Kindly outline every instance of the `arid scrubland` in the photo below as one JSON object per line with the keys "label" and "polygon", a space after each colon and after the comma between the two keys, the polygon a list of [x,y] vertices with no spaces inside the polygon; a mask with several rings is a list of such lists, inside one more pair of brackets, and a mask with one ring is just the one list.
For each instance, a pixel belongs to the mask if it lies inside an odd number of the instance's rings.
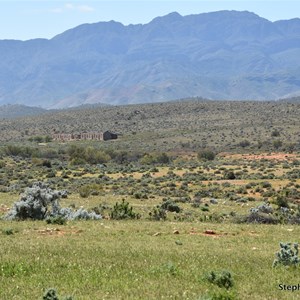
{"label": "arid scrubland", "polygon": [[[299,261],[296,243],[299,242],[300,225],[300,119],[300,105],[296,103],[256,102],[206,102],[193,100],[172,103],[79,109],[50,112],[44,115],[0,121],[1,152],[0,169],[1,259],[0,263],[1,299],[41,299],[49,288],[56,288],[59,295],[70,295],[71,299],[299,299],[299,291],[282,290],[280,285],[296,285]],[[110,130],[119,134],[119,139],[111,141],[77,141],[63,143],[51,141],[52,131],[69,133],[94,130]]]}

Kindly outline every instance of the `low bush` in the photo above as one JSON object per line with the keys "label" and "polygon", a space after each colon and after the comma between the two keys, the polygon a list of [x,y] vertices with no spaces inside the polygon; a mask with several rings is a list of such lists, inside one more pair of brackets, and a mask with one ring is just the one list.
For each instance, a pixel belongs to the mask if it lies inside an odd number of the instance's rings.
{"label": "low bush", "polygon": [[57,291],[55,289],[51,288],[47,290],[44,294],[42,299],[45,300],[73,300],[73,297],[71,296],[61,297],[57,295]]}
{"label": "low bush", "polygon": [[173,200],[169,199],[164,199],[163,203],[161,204],[161,208],[167,211],[179,213],[181,210],[180,208]]}
{"label": "low bush", "polygon": [[2,230],[3,234],[8,235],[13,235],[14,233],[13,229],[9,228],[6,228]]}
{"label": "low bush", "polygon": [[48,224],[64,225],[66,224],[66,218],[60,215],[59,216],[51,217],[46,218],[47,225]]}
{"label": "low bush", "polygon": [[23,220],[27,219],[40,220],[49,220],[49,222],[62,222],[61,218],[62,219],[70,220],[81,219],[101,219],[101,216],[96,214],[95,212],[88,212],[82,208],[76,211],[74,211],[69,208],[61,208],[59,204],[59,200],[62,195],[66,194],[64,191],[62,192],[50,189],[45,183],[39,182],[35,182],[31,188],[27,188],[21,196],[20,200],[14,203],[13,207],[6,215],[3,219],[10,220]]}
{"label": "low bush", "polygon": [[232,276],[230,272],[226,270],[222,270],[224,271],[218,272],[212,271],[205,276],[206,280],[207,280],[212,283],[217,285],[219,287],[228,289],[232,287],[233,287],[233,280]]}
{"label": "low bush", "polygon": [[199,151],[197,155],[198,159],[202,161],[204,160],[205,161],[211,161],[215,159],[216,155],[213,151],[208,149],[204,149],[204,150]]}
{"label": "low bush", "polygon": [[161,207],[161,206],[158,205],[152,209],[149,213],[149,219],[152,220],[157,221],[166,220],[167,216],[166,210]]}
{"label": "low bush", "polygon": [[117,202],[114,206],[110,214],[110,218],[115,220],[128,219],[139,219],[140,217],[140,215],[139,214],[134,212],[132,206],[129,206],[129,203],[127,202],[123,199],[121,203],[119,203]]}
{"label": "low bush", "polygon": [[273,263],[273,267],[275,267],[279,265],[288,266],[298,266],[300,262],[300,260],[298,256],[298,244],[296,243],[293,244],[289,242],[290,243],[282,243],[281,241],[280,246],[280,251],[276,253],[276,258]]}

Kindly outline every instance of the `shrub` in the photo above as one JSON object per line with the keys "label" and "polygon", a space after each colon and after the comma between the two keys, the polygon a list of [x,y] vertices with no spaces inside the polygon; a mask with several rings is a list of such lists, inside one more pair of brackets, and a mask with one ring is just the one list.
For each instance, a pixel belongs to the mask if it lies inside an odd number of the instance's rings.
{"label": "shrub", "polygon": [[248,140],[244,140],[240,142],[239,145],[240,147],[244,148],[250,146],[250,142]]}
{"label": "shrub", "polygon": [[58,295],[57,297],[57,293],[55,289],[49,288],[51,289],[48,289],[45,293],[43,297],[43,300],[59,300]]}
{"label": "shrub", "polygon": [[276,253],[276,258],[273,263],[273,267],[275,267],[279,265],[288,266],[298,266],[300,262],[300,260],[298,256],[298,245],[297,243],[291,244],[293,243],[282,243],[281,241],[280,246],[280,251]]}
{"label": "shrub", "polygon": [[[81,208],[77,211],[73,211],[69,208],[61,208],[59,204],[59,199],[65,192],[56,191],[51,189],[45,184],[41,182],[35,182],[31,188],[27,188],[19,201],[15,202],[13,207],[4,218],[7,220],[23,220],[27,219],[40,220],[48,219],[49,217],[49,222],[56,220],[58,223],[61,217],[67,220],[82,219],[101,219],[101,216],[93,212],[90,213],[85,210]],[[53,207],[50,211],[49,206]]]}
{"label": "shrub", "polygon": [[166,210],[161,207],[161,206],[158,205],[152,209],[149,213],[149,219],[152,220],[158,221],[162,220],[166,220],[167,217]]}
{"label": "shrub", "polygon": [[161,208],[167,211],[179,213],[181,210],[179,206],[173,201],[170,199],[165,199],[163,203],[161,204]]}
{"label": "shrub", "polygon": [[89,186],[87,185],[85,185],[79,188],[79,193],[80,197],[85,198],[89,197],[89,196],[91,192],[91,190]]}
{"label": "shrub", "polygon": [[268,214],[272,214],[273,212],[273,210],[271,206],[267,203],[262,203],[264,204],[259,205],[255,208],[251,208],[250,211],[251,212],[259,212]]}
{"label": "shrub", "polygon": [[70,296],[67,296],[62,298],[57,295],[57,291],[55,289],[51,288],[47,290],[44,294],[42,299],[45,300],[71,300],[74,299]]}
{"label": "shrub", "polygon": [[275,204],[278,205],[279,208],[283,207],[285,208],[289,208],[289,206],[287,198],[283,196],[277,196],[275,200]]}
{"label": "shrub", "polygon": [[96,149],[92,147],[89,147],[85,149],[84,154],[84,158],[88,163],[93,164],[104,163],[108,162],[111,158],[109,155],[102,151]]}
{"label": "shrub", "polygon": [[34,148],[25,147],[14,145],[7,145],[4,149],[4,153],[9,156],[19,156],[25,158],[31,157],[35,150]]}
{"label": "shrub", "polygon": [[157,162],[159,163],[166,164],[170,162],[170,157],[165,153],[159,153],[161,154],[157,154],[156,159]]}
{"label": "shrub", "polygon": [[216,155],[213,151],[208,149],[203,149],[205,150],[202,150],[198,152],[197,156],[199,160],[210,161],[214,160]]}
{"label": "shrub", "polygon": [[169,261],[163,264],[158,267],[154,268],[152,268],[152,272],[155,273],[171,276],[175,276],[179,274],[180,272],[180,271],[177,266],[171,261]]}
{"label": "shrub", "polygon": [[139,219],[140,217],[140,215],[134,212],[133,211],[133,207],[128,205],[130,204],[123,199],[121,203],[119,205],[118,201],[114,206],[110,214],[111,219],[119,220],[122,219]]}
{"label": "shrub", "polygon": [[86,184],[82,186],[78,189],[80,197],[85,198],[89,197],[91,195],[99,195],[99,193],[103,188],[104,187],[100,184],[92,183],[94,184]]}
{"label": "shrub", "polygon": [[236,178],[236,177],[233,171],[226,171],[224,175],[224,179],[231,180],[237,179]]}
{"label": "shrub", "polygon": [[280,135],[280,133],[278,129],[274,129],[271,134],[272,137],[279,137]]}
{"label": "shrub", "polygon": [[15,202],[13,207],[8,213],[5,217],[5,219],[12,220],[23,220],[28,219],[41,220],[45,219],[46,215],[48,212],[48,206],[52,206],[52,212],[59,210],[58,200],[60,197],[59,191],[55,191],[51,190],[48,186],[41,182],[35,182],[31,188],[27,188],[21,196],[19,201]]}
{"label": "shrub", "polygon": [[4,229],[2,230],[3,234],[8,235],[13,235],[14,234],[13,229],[9,228]]}
{"label": "shrub", "polygon": [[150,165],[158,163],[162,164],[166,164],[170,162],[170,158],[167,154],[163,152],[164,153],[155,153],[151,154],[147,153],[140,159],[140,163]]}
{"label": "shrub", "polygon": [[273,209],[266,203],[261,205],[260,205],[255,208],[251,208],[250,210],[250,214],[245,216],[235,218],[238,223],[248,223],[269,224],[277,224],[279,223],[279,219],[275,216],[273,214]]}
{"label": "shrub", "polygon": [[59,216],[51,217],[46,218],[46,220],[47,224],[51,224],[64,225],[66,224],[66,218],[60,215]]}
{"label": "shrub", "polygon": [[79,210],[73,211],[72,209],[68,208],[62,208],[61,210],[60,208],[59,215],[60,215],[67,220],[98,220],[102,218],[102,217],[103,216],[99,215],[93,211],[89,212],[86,210],[82,208],[77,209]]}
{"label": "shrub", "polygon": [[46,159],[42,161],[42,166],[44,166],[48,168],[51,168],[52,167],[51,162],[50,160]]}
{"label": "shrub", "polygon": [[232,276],[230,272],[226,270],[222,270],[224,271],[218,272],[212,271],[205,276],[206,279],[210,282],[222,288],[223,287],[227,289],[233,287],[233,280]]}
{"label": "shrub", "polygon": [[273,142],[273,146],[277,151],[281,146],[282,148],[283,142],[280,140],[274,140]]}

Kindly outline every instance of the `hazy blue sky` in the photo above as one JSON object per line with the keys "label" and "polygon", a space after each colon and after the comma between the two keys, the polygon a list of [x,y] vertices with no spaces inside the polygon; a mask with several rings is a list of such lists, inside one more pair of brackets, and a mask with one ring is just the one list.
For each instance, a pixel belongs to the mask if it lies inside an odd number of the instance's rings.
{"label": "hazy blue sky", "polygon": [[255,13],[271,21],[300,17],[300,0],[265,0],[261,1],[251,0],[237,0],[233,1],[221,0],[200,0],[188,1],[165,0],[161,1],[157,0],[148,1],[138,0],[134,1],[120,0],[116,1],[112,0],[77,1],[63,1],[59,0],[53,1],[41,0],[31,1],[21,0],[17,1],[11,0],[4,1],[0,0],[0,39],[19,39],[24,40],[41,37],[46,38],[50,38],[68,29],[84,23],[92,23],[113,20],[118,21],[126,25],[128,24],[147,23],[157,16],[165,15],[171,12],[176,11],[183,15],[194,14],[222,10],[247,10]]}

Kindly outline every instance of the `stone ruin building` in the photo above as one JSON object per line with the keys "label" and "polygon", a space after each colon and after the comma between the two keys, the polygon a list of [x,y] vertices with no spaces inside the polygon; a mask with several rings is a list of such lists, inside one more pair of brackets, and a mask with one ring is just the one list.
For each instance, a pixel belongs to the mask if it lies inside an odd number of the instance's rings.
{"label": "stone ruin building", "polygon": [[52,137],[53,141],[61,141],[63,142],[67,141],[86,140],[94,140],[105,141],[114,139],[118,139],[118,135],[109,131],[104,131],[106,132],[93,132],[73,133],[56,133],[52,134]]}

